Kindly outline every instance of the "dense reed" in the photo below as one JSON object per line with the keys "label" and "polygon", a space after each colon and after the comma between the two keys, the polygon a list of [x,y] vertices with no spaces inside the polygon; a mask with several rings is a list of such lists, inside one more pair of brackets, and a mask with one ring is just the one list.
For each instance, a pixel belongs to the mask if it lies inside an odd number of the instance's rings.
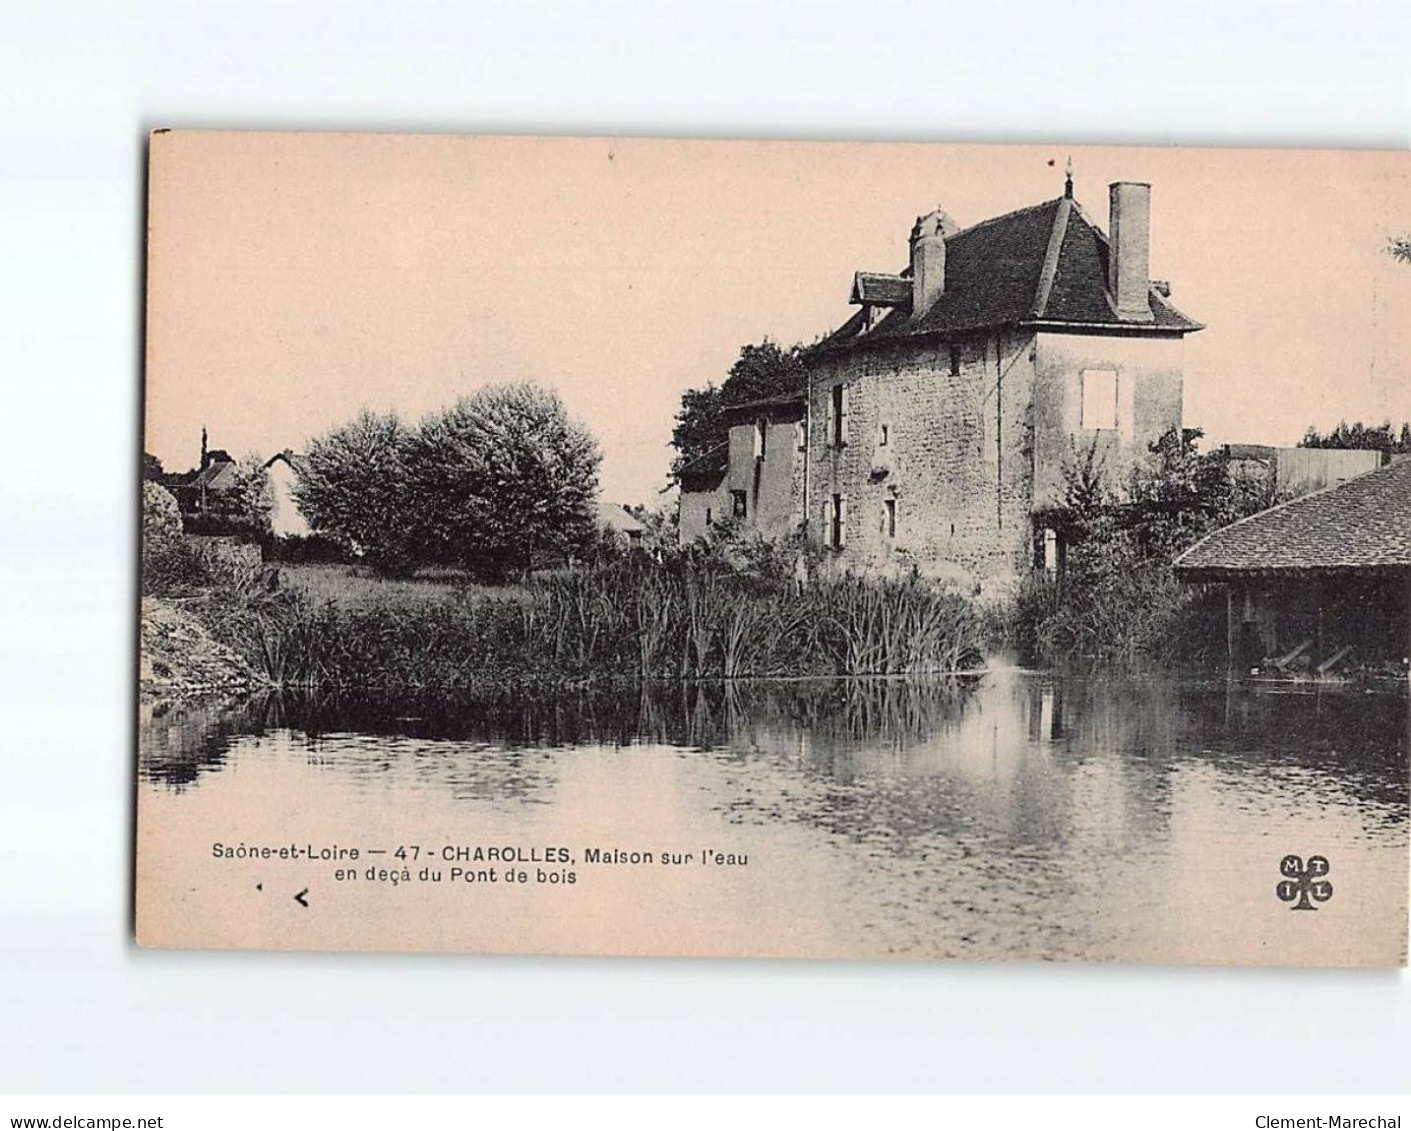
{"label": "dense reed", "polygon": [[640,555],[540,576],[504,600],[473,591],[451,600],[340,603],[315,600],[297,592],[213,591],[199,613],[212,631],[280,686],[447,689],[520,683],[587,684],[608,680],[705,680],[814,675],[879,675],[951,672],[979,666],[982,625],[977,612],[967,599],[918,579],[838,577],[801,587],[685,557],[661,563]]}

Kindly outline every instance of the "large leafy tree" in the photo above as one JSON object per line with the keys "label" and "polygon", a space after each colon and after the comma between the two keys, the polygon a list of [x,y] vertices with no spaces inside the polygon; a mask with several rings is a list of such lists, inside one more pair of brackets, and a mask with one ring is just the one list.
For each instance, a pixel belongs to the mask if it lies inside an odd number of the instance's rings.
{"label": "large leafy tree", "polygon": [[407,455],[412,435],[395,413],[380,414],[364,409],[352,420],[321,435],[309,443],[292,490],[298,507],[310,526],[356,552],[363,553],[376,568],[388,574],[409,572],[414,562],[413,550],[419,524],[408,503]]}
{"label": "large leafy tree", "polygon": [[784,347],[766,338],[758,344],[744,345],[721,386],[709,382],[704,388],[687,390],[683,395],[671,441],[677,452],[672,465],[672,474],[726,440],[725,411],[730,406],[792,393],[802,388],[805,380],[801,346]]}
{"label": "large leafy tree", "polygon": [[427,415],[408,446],[409,504],[419,518],[417,550],[426,559],[461,565],[493,580],[527,568],[538,554],[571,554],[587,547],[596,535],[595,506],[601,457],[595,440],[566,410],[557,394],[530,382],[484,387],[444,410]]}

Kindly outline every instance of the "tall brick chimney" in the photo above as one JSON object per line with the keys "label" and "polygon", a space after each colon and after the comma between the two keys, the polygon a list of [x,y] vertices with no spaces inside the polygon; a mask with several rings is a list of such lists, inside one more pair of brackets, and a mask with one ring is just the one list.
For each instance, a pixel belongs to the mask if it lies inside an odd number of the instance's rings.
{"label": "tall brick chimney", "polygon": [[1149,285],[1150,184],[1136,182],[1115,182],[1110,185],[1108,287],[1119,318],[1132,321],[1152,321],[1148,297]]}
{"label": "tall brick chimney", "polygon": [[960,229],[944,211],[938,210],[918,218],[911,234],[912,318],[921,318],[932,308],[945,290],[946,238]]}

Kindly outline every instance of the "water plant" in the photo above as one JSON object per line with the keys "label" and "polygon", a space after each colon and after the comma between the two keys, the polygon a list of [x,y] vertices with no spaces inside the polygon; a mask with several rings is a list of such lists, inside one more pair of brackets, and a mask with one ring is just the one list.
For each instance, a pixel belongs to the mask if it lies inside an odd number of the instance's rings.
{"label": "water plant", "polygon": [[531,577],[513,600],[498,600],[473,590],[457,598],[417,602],[399,598],[342,604],[289,589],[269,591],[249,586],[213,590],[197,609],[209,629],[279,686],[444,689],[517,684],[585,685],[603,681],[722,680],[777,676],[853,676],[956,671],[979,666],[982,625],[977,611],[965,597],[921,580],[841,577],[801,587],[683,555],[661,561],[636,555]]}

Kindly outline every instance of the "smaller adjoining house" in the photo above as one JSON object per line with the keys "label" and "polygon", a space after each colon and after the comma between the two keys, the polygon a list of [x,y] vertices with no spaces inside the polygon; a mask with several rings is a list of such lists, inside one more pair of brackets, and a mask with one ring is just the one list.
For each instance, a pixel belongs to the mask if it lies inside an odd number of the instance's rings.
{"label": "smaller adjoining house", "polygon": [[311,534],[311,528],[299,509],[294,494],[294,486],[300,472],[301,455],[287,448],[269,459],[264,465],[269,482],[271,498],[270,528],[276,537],[306,537]]}
{"label": "smaller adjoining house", "polygon": [[1233,666],[1328,672],[1343,664],[1378,666],[1403,665],[1411,654],[1411,458],[1258,513],[1210,534],[1175,560],[1176,575],[1186,582],[1224,584],[1226,591],[1228,653]]}
{"label": "smaller adjoining house", "polygon": [[738,530],[777,540],[794,532],[802,521],[807,451],[805,391],[733,405],[724,410],[729,439],[682,468],[676,477],[680,487],[680,539],[685,544],[706,536],[712,528],[728,523]]}
{"label": "smaller adjoining house", "polygon": [[1287,499],[1338,484],[1378,468],[1382,462],[1381,452],[1375,450],[1290,447],[1280,447],[1257,444],[1234,443],[1225,445],[1220,450],[1226,459],[1232,475],[1266,484],[1275,498]]}
{"label": "smaller adjoining house", "polygon": [[646,529],[644,525],[621,505],[600,500],[597,505],[597,515],[599,526],[629,547],[636,547],[641,545]]}
{"label": "smaller adjoining house", "polygon": [[731,508],[731,497],[726,482],[729,469],[729,443],[727,439],[679,468],[674,478],[679,491],[678,538],[683,545],[707,536],[716,523],[728,515]]}

